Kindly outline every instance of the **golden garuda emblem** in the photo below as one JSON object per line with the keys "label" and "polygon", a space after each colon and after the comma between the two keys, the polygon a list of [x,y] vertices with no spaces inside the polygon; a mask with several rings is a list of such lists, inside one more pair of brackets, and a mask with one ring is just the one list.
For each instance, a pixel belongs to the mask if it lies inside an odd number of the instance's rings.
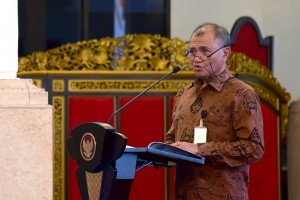
{"label": "golden garuda emblem", "polygon": [[96,146],[96,142],[94,136],[90,133],[88,132],[84,134],[81,140],[80,147],[81,156],[82,156],[84,160],[88,161],[92,160],[95,154]]}

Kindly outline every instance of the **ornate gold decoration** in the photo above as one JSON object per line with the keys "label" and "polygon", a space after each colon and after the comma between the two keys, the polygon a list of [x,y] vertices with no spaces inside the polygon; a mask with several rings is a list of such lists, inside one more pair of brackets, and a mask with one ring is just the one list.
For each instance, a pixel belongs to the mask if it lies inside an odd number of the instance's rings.
{"label": "ornate gold decoration", "polygon": [[156,71],[169,70],[176,66],[180,66],[188,70],[189,66],[188,61],[184,53],[185,52],[187,43],[177,38],[171,39],[159,35],[141,34],[134,34],[130,35],[125,35],[124,37],[112,38],[108,37],[97,40],[82,41],[72,44],[68,44],[43,52],[36,52],[24,57],[19,58],[19,72],[31,71],[52,70],[113,70],[130,71],[134,70],[143,71]]}
{"label": "ornate gold decoration", "polygon": [[[43,52],[37,52],[24,57],[19,58],[19,73],[25,72],[42,71],[54,71],[79,70],[82,72],[87,70],[98,71],[108,70],[109,71],[163,71],[170,70],[176,66],[180,66],[185,71],[192,71],[185,53],[188,42],[177,38],[171,39],[159,35],[141,34],[128,34],[123,37],[113,38],[108,37],[97,40],[93,40],[83,41],[72,44],[68,44]],[[287,102],[291,98],[289,93],[287,93],[268,69],[259,62],[250,58],[243,54],[233,52],[228,61],[228,65],[231,66],[231,71],[235,74],[242,74],[255,76],[270,85],[274,86],[274,88]]]}
{"label": "ornate gold decoration", "polygon": [[288,122],[288,112],[289,110],[288,103],[282,103],[280,106],[280,112],[281,110],[280,119],[281,124],[280,125],[281,137],[284,141],[286,138],[286,134],[287,130],[286,129]]}
{"label": "ornate gold decoration", "polygon": [[[118,80],[94,80],[91,79],[87,80],[69,80],[69,91],[72,92],[96,92],[94,91],[101,92],[116,92],[123,91],[140,92],[147,88],[148,87],[156,81],[154,80],[122,80],[124,79]],[[152,88],[151,90],[155,92],[176,92],[183,88],[183,87],[191,82],[191,80],[164,80],[159,83]]]}
{"label": "ornate gold decoration", "polygon": [[53,80],[52,83],[52,87],[54,92],[63,92],[65,89],[64,84],[64,80]]}
{"label": "ornate gold decoration", "polygon": [[65,111],[64,101],[64,97],[60,96],[54,96],[52,102],[53,107],[54,105],[54,190],[53,199],[58,200],[66,199],[65,198],[65,146],[65,138],[64,128],[65,120],[65,116],[64,109]]}
{"label": "ornate gold decoration", "polygon": [[34,86],[35,85],[38,87],[42,88],[42,80],[40,79],[33,79]]}

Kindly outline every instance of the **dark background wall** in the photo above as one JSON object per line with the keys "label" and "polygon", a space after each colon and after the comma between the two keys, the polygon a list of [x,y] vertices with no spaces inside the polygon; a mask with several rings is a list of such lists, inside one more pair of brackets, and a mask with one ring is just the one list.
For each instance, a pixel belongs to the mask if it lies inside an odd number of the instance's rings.
{"label": "dark background wall", "polygon": [[[113,38],[115,33],[114,26],[115,23],[114,18],[114,1],[102,0],[41,0],[37,1],[33,0],[18,0],[19,24],[19,57],[29,54],[36,51],[43,51],[68,43],[73,43],[79,41],[93,39],[97,39],[108,36]],[[168,37],[170,36],[170,0],[121,0],[121,5],[123,2],[123,17],[125,21],[124,33],[136,33],[159,34]]]}

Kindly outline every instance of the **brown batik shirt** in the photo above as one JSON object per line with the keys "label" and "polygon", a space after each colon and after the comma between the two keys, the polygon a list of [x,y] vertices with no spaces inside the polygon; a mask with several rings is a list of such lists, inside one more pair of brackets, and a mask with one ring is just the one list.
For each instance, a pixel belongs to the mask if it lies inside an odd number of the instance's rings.
{"label": "brown batik shirt", "polygon": [[193,139],[194,127],[199,126],[202,110],[206,111],[206,115],[204,118],[204,126],[208,128],[207,137],[207,143],[203,144],[198,144],[198,155],[205,157],[205,165],[189,163],[180,163],[176,166],[175,179],[175,199],[178,200],[213,200],[217,199],[236,200],[248,200],[249,168],[249,164],[262,158],[264,151],[263,122],[259,99],[254,90],[247,84],[232,76],[228,69],[220,76],[227,77],[224,82],[214,81],[204,87],[202,80],[197,79],[192,83],[183,88],[174,98],[173,122],[171,127],[166,136],[166,143],[172,143],[178,141],[183,141],[193,143]]}

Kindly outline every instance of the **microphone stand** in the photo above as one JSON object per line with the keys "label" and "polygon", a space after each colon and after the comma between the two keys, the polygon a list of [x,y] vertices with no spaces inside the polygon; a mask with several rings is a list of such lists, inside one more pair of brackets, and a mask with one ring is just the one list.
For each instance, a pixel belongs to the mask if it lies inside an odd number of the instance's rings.
{"label": "microphone stand", "polygon": [[144,94],[149,90],[152,88],[162,80],[167,77],[173,73],[177,73],[180,69],[180,67],[176,66],[178,67],[173,68],[173,70],[155,82],[147,88],[142,92],[136,96],[120,108],[111,115],[108,120],[107,124],[109,124],[113,117],[114,116],[117,114],[130,104],[138,98]]}

